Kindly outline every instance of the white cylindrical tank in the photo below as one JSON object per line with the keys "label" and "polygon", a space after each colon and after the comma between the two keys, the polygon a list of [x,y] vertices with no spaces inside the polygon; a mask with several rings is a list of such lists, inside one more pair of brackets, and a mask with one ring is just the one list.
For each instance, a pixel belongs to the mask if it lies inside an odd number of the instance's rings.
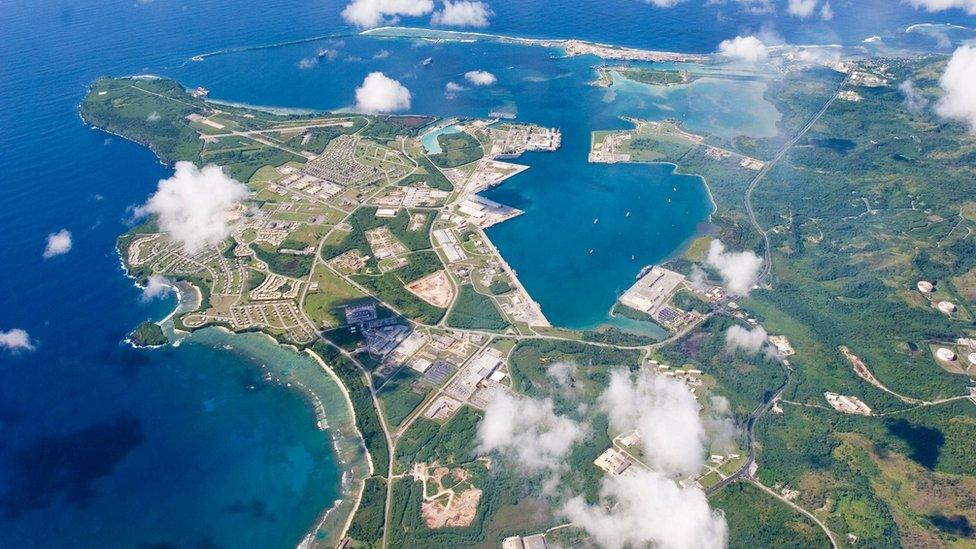
{"label": "white cylindrical tank", "polygon": [[976,365],[976,352],[975,352],[968,354],[968,360],[971,364]]}
{"label": "white cylindrical tank", "polygon": [[927,294],[931,293],[934,289],[934,285],[930,282],[925,280],[921,280],[917,283],[917,287],[920,292]]}
{"label": "white cylindrical tank", "polygon": [[942,347],[944,348],[939,348],[936,352],[936,356],[941,360],[949,362],[956,360],[956,354],[950,349]]}
{"label": "white cylindrical tank", "polygon": [[956,306],[952,302],[946,301],[941,301],[937,304],[937,308],[942,312],[946,314],[950,314],[956,311]]}

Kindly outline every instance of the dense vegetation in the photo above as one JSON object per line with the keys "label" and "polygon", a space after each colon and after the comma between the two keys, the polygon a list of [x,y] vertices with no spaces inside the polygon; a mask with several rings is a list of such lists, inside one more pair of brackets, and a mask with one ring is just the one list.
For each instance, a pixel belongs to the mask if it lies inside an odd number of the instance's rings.
{"label": "dense vegetation", "polygon": [[130,334],[129,338],[133,345],[140,347],[156,346],[165,345],[169,341],[158,324],[150,321],[145,321],[139,325],[135,331]]}
{"label": "dense vegetation", "polygon": [[363,437],[375,471],[380,472],[386,471],[390,459],[389,450],[379,417],[363,374],[353,362],[333,347],[322,341],[317,341],[312,348],[325,362],[329,364],[340,379],[348,392],[356,415],[356,425]]}
{"label": "dense vegetation", "polygon": [[438,142],[442,152],[436,154],[428,155],[432,162],[442,168],[454,168],[478,160],[484,156],[484,151],[478,139],[463,131],[438,135]]}
{"label": "dense vegetation", "polygon": [[294,278],[304,278],[310,273],[314,260],[314,256],[310,255],[299,255],[278,253],[268,246],[256,244],[250,246],[258,259],[266,263],[271,271],[278,274]]}
{"label": "dense vegetation", "polygon": [[800,547],[804,548],[831,547],[827,537],[819,527],[807,518],[791,509],[749,483],[737,482],[728,486],[711,498],[710,502],[712,506],[724,512],[729,529],[729,548],[734,549],[750,549],[758,547],[771,548],[787,548]]}
{"label": "dense vegetation", "polygon": [[348,536],[371,547],[378,547],[382,539],[384,530],[386,494],[387,487],[385,478],[377,476],[366,478],[360,504],[349,526]]}
{"label": "dense vegetation", "polygon": [[487,330],[504,330],[510,325],[501,315],[491,298],[479,293],[469,284],[463,284],[460,288],[456,301],[447,318],[447,325],[457,328]]}

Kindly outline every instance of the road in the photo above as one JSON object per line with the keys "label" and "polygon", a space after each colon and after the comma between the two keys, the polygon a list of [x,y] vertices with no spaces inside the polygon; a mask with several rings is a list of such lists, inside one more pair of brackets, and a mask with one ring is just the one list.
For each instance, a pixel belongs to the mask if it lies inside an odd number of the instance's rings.
{"label": "road", "polygon": [[793,138],[784,145],[771,160],[767,162],[750,183],[745,193],[745,206],[752,225],[763,238],[764,260],[762,268],[755,283],[761,285],[772,271],[772,263],[771,250],[767,231],[760,226],[752,205],[752,194],[758,185],[766,175],[810,129],[823,115],[837,98],[840,92],[849,80],[845,78],[840,85],[822,107]]}
{"label": "road", "polygon": [[[750,471],[756,459],[755,429],[756,425],[772,407],[773,403],[780,398],[792,379],[792,368],[784,365],[785,376],[781,384],[774,393],[750,414],[747,420],[747,432],[748,458],[740,469],[708,489],[707,494],[711,495],[731,483],[744,478],[786,503],[812,520],[825,532],[834,548],[838,546],[834,534],[824,523],[811,513],[781,496],[752,477]],[[767,231],[763,229],[759,223],[752,205],[752,195],[758,185],[772,169],[789,151],[822,117],[836,99],[848,80],[846,77],[841,84],[819,110],[777,153],[760,171],[749,184],[745,193],[745,206],[752,225],[762,237],[764,258],[762,269],[756,280],[757,284],[762,285],[771,273],[772,269],[771,249]]]}

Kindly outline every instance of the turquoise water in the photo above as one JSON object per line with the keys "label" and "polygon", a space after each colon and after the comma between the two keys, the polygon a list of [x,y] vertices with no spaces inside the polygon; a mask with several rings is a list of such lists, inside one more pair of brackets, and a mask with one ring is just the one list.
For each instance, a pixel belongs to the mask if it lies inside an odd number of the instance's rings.
{"label": "turquoise water", "polygon": [[[120,342],[141,320],[163,318],[173,303],[145,302],[120,269],[114,245],[132,211],[170,172],[146,148],[83,126],[76,111],[88,83],[100,75],[160,74],[210,88],[216,98],[268,105],[326,109],[350,106],[355,88],[369,71],[381,70],[403,82],[414,93],[413,111],[448,116],[484,116],[501,105],[517,111],[520,119],[563,128],[564,150],[525,156],[530,169],[489,194],[526,210],[527,214],[490,232],[554,322],[580,326],[600,322],[618,290],[627,287],[641,265],[669,254],[709,211],[701,184],[695,178],[674,176],[666,166],[588,166],[583,161],[591,129],[622,128],[621,113],[649,117],[686,116],[701,130],[762,132],[765,126],[727,112],[715,119],[680,100],[680,91],[662,99],[646,88],[615,93],[588,87],[593,59],[564,60],[549,50],[343,38],[188,62],[192,54],[353,31],[338,16],[345,2],[329,0],[233,0],[203,2],[111,0],[7,0],[0,9],[0,187],[2,191],[0,263],[0,330],[23,328],[31,334],[37,350],[14,356],[0,350],[0,547],[294,547],[323,510],[332,507],[344,469],[331,446],[341,412],[332,411],[329,431],[320,430],[300,381],[334,403],[339,393],[313,364],[260,338],[206,332],[176,348],[133,350]],[[881,35],[886,45],[908,41],[934,48],[940,37],[903,31],[908,24],[931,21],[976,27],[976,18],[954,11],[931,15],[891,0],[836,1],[834,22],[799,20],[782,12],[755,15],[733,2],[684,2],[667,11],[636,0],[607,9],[605,0],[488,0],[496,14],[488,31],[534,37],[580,38],[650,48],[709,53],[723,39],[764,28],[793,43],[837,42],[856,45],[869,35]],[[500,84],[444,97],[444,86],[472,69],[494,71]],[[66,256],[42,260],[45,235],[63,228],[73,231],[74,247]],[[303,72],[297,64],[321,47],[335,48],[342,55]],[[932,27],[956,42],[973,34],[952,28]],[[403,18],[404,24],[426,25],[426,18]],[[264,381],[269,371],[285,383]],[[435,57],[428,69],[418,61]]]}
{"label": "turquoise water", "polygon": [[[186,84],[207,86],[215,98],[258,104],[327,109],[346,108],[354,90],[368,71],[381,70],[403,82],[412,93],[411,112],[443,116],[484,117],[500,104],[514,104],[522,121],[560,128],[564,137],[559,151],[527,154],[515,161],[531,168],[484,194],[490,198],[525,211],[524,215],[488,229],[488,233],[553,325],[590,329],[608,320],[607,313],[619,294],[632,284],[641,267],[666,259],[697,233],[712,211],[706,188],[699,177],[675,174],[671,165],[608,165],[587,163],[591,131],[629,127],[622,116],[652,119],[681,118],[691,129],[727,135],[767,136],[774,131],[779,114],[763,97],[765,83],[702,78],[690,86],[664,89],[626,81],[609,89],[591,86],[596,58],[565,58],[556,50],[526,45],[491,43],[432,43],[407,39],[367,37],[344,37],[341,56],[312,70],[299,70],[297,62],[327,41],[227,54],[188,64],[173,73]],[[446,83],[460,81],[468,70],[487,70],[498,77],[497,85],[445,95]],[[450,126],[423,136],[424,146],[435,151],[436,136],[452,130]],[[365,65],[358,60],[374,57],[378,51],[388,51],[390,56]],[[242,66],[268,67],[259,73],[239,71]]]}
{"label": "turquoise water", "polygon": [[422,136],[422,143],[428,154],[440,154],[442,151],[438,139],[442,135],[448,135],[459,132],[461,130],[455,125],[449,125],[427,133]]}

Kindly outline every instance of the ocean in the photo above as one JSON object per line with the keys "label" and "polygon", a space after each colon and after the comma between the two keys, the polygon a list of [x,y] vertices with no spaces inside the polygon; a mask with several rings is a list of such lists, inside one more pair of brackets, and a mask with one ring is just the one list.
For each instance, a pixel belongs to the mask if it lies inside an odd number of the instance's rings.
{"label": "ocean", "polygon": [[[763,134],[775,115],[750,89],[735,89],[758,111],[705,117],[679,95],[663,97],[647,89],[622,89],[609,98],[604,89],[589,87],[589,60],[553,58],[550,50],[493,44],[428,44],[350,37],[187,61],[194,54],[353,31],[338,16],[343,3],[317,0],[191,2],[187,0],[0,1],[0,229],[0,330],[28,330],[37,349],[13,355],[0,350],[0,546],[293,546],[339,495],[342,466],[332,446],[332,431],[319,429],[312,397],[297,384],[310,385],[328,409],[341,410],[341,396],[311,361],[260,336],[233,336],[212,329],[184,340],[178,347],[136,351],[123,343],[124,335],[145,319],[161,320],[174,308],[173,297],[146,303],[121,269],[113,246],[137,206],[172,172],[143,147],[84,126],[76,113],[87,84],[99,75],[157,74],[208,87],[216,99],[274,106],[319,109],[348,107],[355,87],[370,70],[383,70],[402,80],[415,95],[411,112],[482,117],[495,106],[517,107],[519,119],[562,128],[565,138],[560,152],[525,154],[530,169],[487,195],[527,213],[488,232],[554,323],[586,328],[601,323],[616,293],[627,287],[641,266],[672,254],[695,232],[710,210],[700,179],[673,174],[670,166],[591,166],[584,161],[591,129],[625,128],[621,113],[660,118],[676,107],[695,129]],[[492,32],[522,36],[590,39],[633,46],[692,52],[712,52],[720,39],[758,31],[793,43],[856,43],[873,34],[891,41],[904,40],[904,26],[924,22],[976,26],[973,17],[954,12],[928,14],[885,0],[833,1],[834,21],[801,21],[783,14],[749,14],[735,2],[709,4],[691,0],[664,11],[638,1],[565,0],[542,2],[492,0]],[[490,70],[500,77],[497,87],[467,90],[448,101],[443,86],[471,69]],[[73,249],[63,256],[42,259],[46,235],[64,228],[73,232]],[[321,47],[335,48],[340,57],[304,71],[297,64]],[[416,66],[426,55],[436,58],[428,72]],[[391,53],[384,59],[372,59],[383,48]],[[400,23],[422,25],[425,21],[406,18]]]}

